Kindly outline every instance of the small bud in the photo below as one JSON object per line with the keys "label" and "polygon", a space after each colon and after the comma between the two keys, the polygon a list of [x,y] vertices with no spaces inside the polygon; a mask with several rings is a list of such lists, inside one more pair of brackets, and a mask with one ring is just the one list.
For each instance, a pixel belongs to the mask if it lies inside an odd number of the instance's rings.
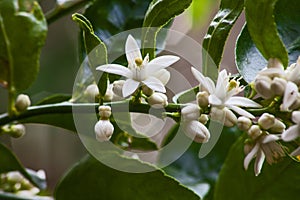
{"label": "small bud", "polygon": [[209,119],[208,115],[204,114],[201,114],[198,120],[200,120],[198,121],[205,125],[208,121]]}
{"label": "small bud", "polygon": [[267,130],[271,128],[273,125],[274,127],[275,121],[275,117],[273,115],[266,113],[264,113],[258,120],[258,124],[262,129]]}
{"label": "small bud", "polygon": [[198,119],[200,115],[200,109],[198,105],[192,104],[188,104],[188,105],[183,108],[182,107],[181,114],[182,120],[185,121],[198,120]]}
{"label": "small bud", "polygon": [[198,121],[194,120],[187,122],[183,124],[184,131],[187,136],[195,141],[195,142],[200,143],[204,143],[208,142],[208,141],[210,137],[210,133],[208,129],[207,129],[205,125],[204,125]]}
{"label": "small bud", "polygon": [[163,84],[164,85],[166,85],[168,82],[170,78],[170,72],[165,69],[162,69],[160,70],[154,74],[155,77],[160,80]]}
{"label": "small bud", "polygon": [[257,125],[252,125],[248,131],[248,135],[254,140],[259,137],[262,133],[262,132],[259,126]]}
{"label": "small bud", "polygon": [[285,79],[276,77],[272,80],[271,87],[272,92],[276,95],[278,95],[282,96],[285,90],[287,82]]}
{"label": "small bud", "polygon": [[31,104],[31,102],[29,96],[24,94],[20,94],[20,96],[19,94],[16,100],[15,105],[15,106],[17,110],[17,111],[22,112],[26,110],[27,110],[27,109]]}
{"label": "small bud", "polygon": [[25,126],[22,124],[15,124],[17,125],[12,125],[10,126],[10,130],[9,134],[13,137],[15,138],[19,138],[25,135],[26,131]]}
{"label": "small bud", "polygon": [[105,95],[104,94],[103,100],[107,102],[108,101],[112,101],[114,97],[114,92],[112,90],[112,84],[108,85]]}
{"label": "small bud", "polygon": [[15,183],[22,182],[24,178],[22,174],[20,172],[16,171],[10,171],[12,172],[8,172],[6,175],[7,179],[7,181]]}
{"label": "small bud", "polygon": [[248,131],[252,124],[252,122],[249,118],[242,116],[238,118],[237,123],[238,128],[243,131]]}
{"label": "small bud", "polygon": [[151,96],[147,98],[148,103],[155,108],[162,108],[168,105],[167,95],[166,97],[166,95],[162,93],[154,92]]}
{"label": "small bud", "polygon": [[226,116],[225,119],[224,125],[227,127],[233,127],[237,122],[237,118],[235,114],[230,110],[226,107],[222,109],[226,110],[225,111]]}
{"label": "small bud", "polygon": [[299,94],[298,92],[297,97],[296,99],[290,107],[289,109],[292,110],[298,110],[300,107],[300,92]]}
{"label": "small bud", "polygon": [[300,83],[300,56],[299,56],[296,63],[290,65],[286,70],[286,74],[287,80],[288,80],[295,83],[297,85],[299,85]]}
{"label": "small bud", "polygon": [[230,127],[234,126],[237,122],[237,118],[233,112],[226,107],[225,107],[222,109],[216,107],[212,107],[210,113],[211,119],[218,121],[225,124],[223,125],[229,127]]}
{"label": "small bud", "polygon": [[95,133],[96,135],[96,139],[101,142],[105,141],[109,141],[114,131],[114,127],[113,126],[109,120],[99,120],[96,124],[94,128]]}
{"label": "small bud", "polygon": [[121,97],[123,96],[122,89],[123,91],[123,86],[125,82],[125,80],[117,80],[119,81],[114,81],[113,84],[112,90],[114,94],[115,94]]}
{"label": "small bud", "polygon": [[271,90],[271,84],[272,80],[267,76],[263,76],[261,75],[256,77],[254,84],[256,92],[261,95],[264,99],[269,99],[273,97],[274,95]]}
{"label": "small bud", "polygon": [[284,68],[280,60],[276,58],[270,58],[268,61],[267,69],[268,68],[273,68],[284,69]]}
{"label": "small bud", "polygon": [[151,96],[153,94],[153,90],[148,87],[149,86],[143,85],[142,88],[143,94],[145,94],[147,96]]}
{"label": "small bud", "polygon": [[275,123],[274,124],[269,130],[270,132],[275,133],[282,133],[285,129],[286,127],[284,123],[277,119],[275,119]]}
{"label": "small bud", "polygon": [[101,105],[103,106],[99,106],[98,111],[99,109],[99,115],[101,120],[105,120],[109,119],[109,118],[111,115],[111,107],[109,106],[105,106]]}
{"label": "small bud", "polygon": [[208,92],[204,91],[202,92],[198,92],[196,97],[197,99],[198,105],[201,107],[207,107],[209,105],[209,101],[208,99],[209,95]]}
{"label": "small bud", "polygon": [[84,94],[87,98],[89,102],[95,102],[95,98],[99,95],[99,90],[97,85],[96,84],[92,84],[88,86],[84,92]]}

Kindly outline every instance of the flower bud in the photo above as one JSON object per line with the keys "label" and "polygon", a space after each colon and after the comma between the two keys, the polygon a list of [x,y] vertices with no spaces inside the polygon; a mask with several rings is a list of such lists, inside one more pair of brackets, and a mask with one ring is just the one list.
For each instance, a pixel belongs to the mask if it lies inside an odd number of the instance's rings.
{"label": "flower bud", "polygon": [[210,136],[209,130],[207,129],[205,125],[204,125],[198,121],[194,120],[187,122],[183,124],[184,131],[187,136],[195,141],[195,142],[200,143],[205,143],[209,140]]}
{"label": "flower bud", "polygon": [[262,129],[266,130],[270,129],[273,125],[274,127],[275,121],[275,117],[272,115],[268,113],[264,113],[258,120],[258,124]]}
{"label": "flower bud", "polygon": [[288,80],[295,83],[297,85],[299,85],[300,83],[300,56],[299,56],[296,63],[290,65],[286,70],[286,74],[287,80]]}
{"label": "flower bud", "polygon": [[19,183],[23,181],[24,177],[23,176],[20,172],[16,171],[10,171],[12,172],[8,172],[6,175],[7,181],[15,183]]}
{"label": "flower bud", "polygon": [[164,85],[166,85],[168,82],[170,78],[170,72],[165,69],[162,69],[160,70],[156,73],[154,75],[156,78],[160,80],[163,84]]}
{"label": "flower bud", "polygon": [[114,93],[119,96],[121,97],[123,96],[122,89],[123,91],[123,86],[125,82],[125,80],[117,80],[119,81],[115,81],[114,80],[112,89],[113,93]]}
{"label": "flower bud", "polygon": [[248,131],[248,135],[254,140],[259,137],[262,133],[262,132],[259,126],[257,125],[252,125]]}
{"label": "flower bud", "polygon": [[274,124],[269,130],[270,132],[275,133],[282,133],[285,129],[286,127],[284,123],[277,119],[275,119],[275,123]]}
{"label": "flower bud", "polygon": [[99,120],[96,124],[94,128],[95,133],[96,135],[96,139],[101,142],[105,141],[109,141],[114,131],[114,127],[113,126],[109,120]]}
{"label": "flower bud", "polygon": [[267,69],[268,68],[273,68],[284,69],[284,68],[281,62],[278,58],[270,58],[268,61]]}
{"label": "flower bud", "polygon": [[286,87],[287,81],[285,79],[276,77],[272,80],[271,87],[271,91],[276,95],[280,95],[281,97],[284,93]]}
{"label": "flower bud", "polygon": [[260,75],[256,77],[254,84],[256,92],[261,95],[264,99],[269,99],[273,97],[274,96],[271,90],[271,84],[272,80],[267,76]]}
{"label": "flower bud", "polygon": [[237,123],[238,128],[243,131],[248,131],[252,124],[252,122],[249,118],[242,116],[238,118]]}
{"label": "flower bud", "polygon": [[95,98],[99,95],[99,90],[97,85],[96,84],[92,84],[88,86],[85,91],[84,94],[87,98],[89,102],[95,102]]}
{"label": "flower bud", "polygon": [[31,102],[29,96],[24,94],[20,94],[20,96],[19,94],[16,100],[15,105],[15,106],[17,110],[17,111],[21,112],[27,110],[27,109],[31,104]]}
{"label": "flower bud", "polygon": [[106,106],[102,105],[103,106],[99,106],[98,110],[99,110],[100,119],[102,120],[106,120],[110,118],[109,117],[111,116],[111,108],[110,106]]}
{"label": "flower bud", "polygon": [[200,115],[200,109],[198,105],[192,104],[188,104],[188,105],[181,109],[181,116],[183,121],[185,121],[198,120],[198,119]]}
{"label": "flower bud", "polygon": [[22,124],[17,124],[15,125],[11,125],[10,128],[9,134],[13,137],[15,138],[19,138],[25,135],[26,131],[25,126]]}
{"label": "flower bud", "polygon": [[196,96],[198,104],[200,107],[207,107],[209,105],[209,101],[208,99],[209,95],[208,92],[204,91],[202,92],[198,92]]}
{"label": "flower bud", "polygon": [[289,109],[292,110],[298,110],[300,107],[300,92],[299,94],[298,92],[297,97],[296,99],[290,107]]}
{"label": "flower bud", "polygon": [[230,127],[234,126],[237,122],[237,118],[233,112],[226,107],[225,107],[222,109],[216,107],[212,107],[210,113],[211,119],[218,121],[225,124],[223,125],[229,127]]}
{"label": "flower bud", "polygon": [[151,96],[153,94],[153,90],[148,87],[149,86],[143,85],[142,88],[143,94],[145,94],[147,96]]}
{"label": "flower bud", "polygon": [[205,125],[208,121],[209,119],[208,115],[204,114],[201,114],[198,120],[200,122]]}
{"label": "flower bud", "polygon": [[166,95],[162,93],[154,92],[151,96],[147,98],[148,103],[155,108],[162,108],[168,105],[167,97]]}
{"label": "flower bud", "polygon": [[224,125],[227,127],[233,127],[237,122],[237,118],[236,116],[232,111],[225,107],[224,109],[225,111],[226,116],[225,119]]}
{"label": "flower bud", "polygon": [[112,90],[112,84],[108,85],[106,92],[103,98],[104,101],[112,101],[114,97],[114,94]]}

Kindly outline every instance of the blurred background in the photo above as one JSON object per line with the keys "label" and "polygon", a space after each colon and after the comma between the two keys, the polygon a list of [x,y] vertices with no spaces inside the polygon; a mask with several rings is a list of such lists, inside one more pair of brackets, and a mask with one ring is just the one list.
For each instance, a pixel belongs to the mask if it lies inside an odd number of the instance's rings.
{"label": "blurred background", "polygon": [[[35,82],[26,92],[31,98],[33,102],[37,101],[52,94],[60,93],[71,94],[77,71],[80,65],[78,55],[78,36],[79,30],[77,25],[71,19],[71,12],[48,26],[48,35],[46,43],[42,51],[40,72]],[[14,151],[25,166],[34,170],[43,169],[46,171],[49,187],[53,188],[63,173],[84,155],[86,151],[80,140],[74,133],[62,129],[44,125],[26,124],[27,131],[25,136],[20,139],[12,139],[11,144]],[[186,34],[201,43],[210,23],[217,11],[219,6],[219,0],[194,0],[192,6],[184,13],[176,18],[171,28]],[[243,13],[234,27],[228,39],[224,53],[221,67],[229,70],[230,72],[235,73],[234,51],[235,41],[238,34],[244,23]],[[45,13],[55,7],[55,0],[39,0],[40,3]],[[6,112],[7,101],[6,103],[7,96],[6,91],[0,88],[1,103],[0,108],[1,113]],[[190,72],[190,68],[183,67],[182,63],[178,63],[175,68],[187,76],[191,76]]]}

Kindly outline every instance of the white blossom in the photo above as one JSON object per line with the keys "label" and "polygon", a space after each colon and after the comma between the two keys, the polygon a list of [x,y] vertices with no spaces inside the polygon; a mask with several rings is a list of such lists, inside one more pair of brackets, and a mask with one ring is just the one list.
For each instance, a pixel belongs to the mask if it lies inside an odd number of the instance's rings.
{"label": "white blossom", "polygon": [[129,35],[126,42],[125,47],[126,56],[128,63],[128,68],[124,66],[116,64],[108,64],[97,67],[96,69],[102,71],[123,76],[127,78],[123,86],[122,91],[123,97],[127,97],[136,91],[141,84],[147,86],[153,90],[162,93],[166,92],[164,85],[167,79],[164,71],[161,75],[160,70],[163,70],[167,67],[178,61],[179,57],[171,55],[167,55],[158,57],[154,59],[149,62],[149,58],[148,54],[143,60],[140,50],[136,41],[131,35]]}
{"label": "white blossom", "polygon": [[194,140],[195,142],[200,143],[204,143],[208,142],[208,141],[210,137],[210,133],[208,129],[207,129],[205,125],[204,126],[201,122],[194,120],[186,122],[183,123],[183,129],[186,135],[190,138]]}
{"label": "white blossom", "polygon": [[291,126],[285,131],[282,134],[282,139],[285,141],[291,141],[295,139],[300,136],[300,111],[294,111],[292,114],[292,120],[295,124]]}

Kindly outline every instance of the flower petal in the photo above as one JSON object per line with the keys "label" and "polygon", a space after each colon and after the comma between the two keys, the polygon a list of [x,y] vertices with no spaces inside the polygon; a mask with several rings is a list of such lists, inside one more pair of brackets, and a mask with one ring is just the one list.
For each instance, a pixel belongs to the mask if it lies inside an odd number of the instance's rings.
{"label": "flower petal", "polygon": [[126,41],[125,47],[126,57],[129,65],[134,63],[136,58],[138,58],[142,59],[142,57],[139,46],[138,45],[136,40],[134,39],[132,35],[128,35],[128,37]]}
{"label": "flower petal", "polygon": [[234,96],[235,97],[230,97],[226,102],[226,104],[228,104],[236,106],[247,107],[258,108],[262,107],[261,105],[255,102],[254,101],[244,97]]}
{"label": "flower petal", "polygon": [[253,119],[256,117],[252,115],[252,114],[241,108],[233,105],[229,105],[225,104],[228,108],[232,110],[242,116],[249,117],[247,118]]}
{"label": "flower petal", "polygon": [[[215,89],[215,87],[213,81],[208,81],[209,78],[204,76],[203,74],[193,67],[191,67],[191,70],[195,78],[199,81],[200,85],[206,89],[210,94],[214,93]],[[213,88],[212,86],[213,83]]]}
{"label": "flower petal", "polygon": [[255,156],[257,153],[259,149],[259,144],[257,143],[247,155],[244,160],[244,169],[247,170],[249,165],[251,161]]}
{"label": "flower petal", "polygon": [[153,73],[165,68],[171,65],[176,62],[180,59],[178,56],[168,55],[164,55],[166,56],[160,56],[155,58],[149,62],[147,66],[147,70],[149,74],[153,74]]}
{"label": "flower petal", "polygon": [[96,70],[97,70],[109,73],[114,74],[120,75],[128,78],[132,78],[132,74],[131,70],[130,70],[127,68],[121,65],[115,64],[105,64],[107,65],[102,65],[97,67]]}
{"label": "flower petal", "polygon": [[298,148],[294,150],[291,154],[291,156],[299,156],[300,154],[300,147],[298,147]]}
{"label": "flower petal", "polygon": [[166,91],[164,86],[160,80],[152,76],[150,78],[149,76],[146,80],[142,81],[143,83],[151,89],[155,91],[165,93]]}
{"label": "flower petal", "polygon": [[138,87],[140,83],[136,81],[131,79],[127,79],[124,84],[122,89],[123,97],[126,97],[130,95],[135,92]]}
{"label": "flower petal", "polygon": [[282,140],[287,141],[291,141],[297,138],[298,136],[299,138],[299,130],[300,132],[299,127],[300,129],[299,125],[294,125],[290,127],[285,131],[283,132],[281,138],[282,136]]}
{"label": "flower petal", "polygon": [[162,70],[157,71],[153,76],[160,80],[163,84],[164,85],[166,85],[168,82],[170,78],[170,72],[165,69],[160,69]]}
{"label": "flower petal", "polygon": [[223,105],[223,103],[217,96],[213,94],[214,95],[209,95],[209,96],[208,100],[209,98],[209,103],[215,106],[219,106]]}
{"label": "flower petal", "polygon": [[267,143],[276,141],[280,139],[278,136],[271,134],[267,135],[266,135],[261,142],[261,143],[266,144]]}
{"label": "flower petal", "polygon": [[216,86],[215,95],[217,95],[219,99],[224,100],[225,100],[227,91],[227,87],[226,89],[229,79],[229,75],[228,77],[227,72],[225,69],[223,70],[219,73]]}
{"label": "flower petal", "polygon": [[258,176],[260,173],[265,159],[265,155],[262,150],[259,150],[257,154],[257,155],[254,166],[255,176]]}
{"label": "flower petal", "polygon": [[298,88],[296,84],[292,82],[289,81],[286,86],[286,89],[284,93],[283,103],[281,109],[284,111],[288,111],[290,106],[292,106],[292,104],[296,101],[298,94]]}
{"label": "flower petal", "polygon": [[292,121],[295,123],[300,124],[300,111],[294,111],[292,114]]}

